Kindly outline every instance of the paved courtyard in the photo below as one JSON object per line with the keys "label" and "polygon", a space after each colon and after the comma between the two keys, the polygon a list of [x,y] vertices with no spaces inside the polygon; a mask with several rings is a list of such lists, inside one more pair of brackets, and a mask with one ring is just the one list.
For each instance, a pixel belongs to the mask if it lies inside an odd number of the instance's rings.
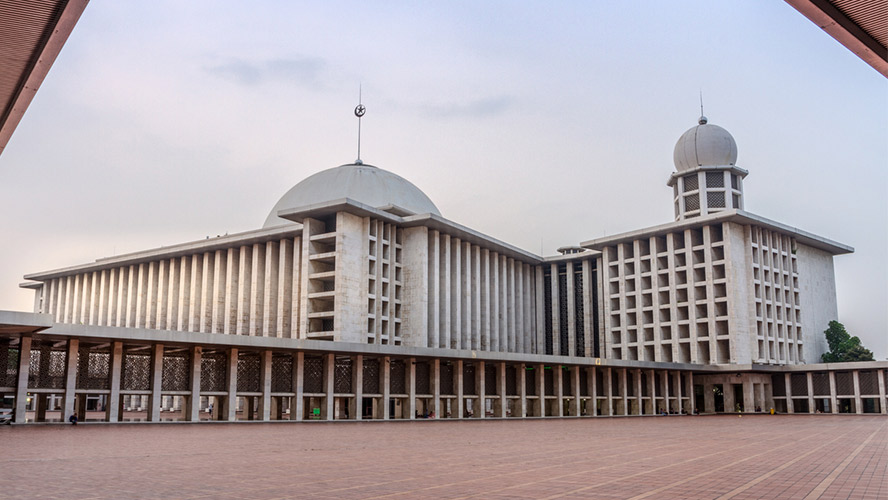
{"label": "paved courtyard", "polygon": [[883,416],[779,415],[735,416],[681,416],[634,418],[464,422],[443,421],[336,423],[52,425],[0,426],[0,498],[222,498],[227,499],[320,498],[725,498],[839,498],[888,499],[888,418]]}

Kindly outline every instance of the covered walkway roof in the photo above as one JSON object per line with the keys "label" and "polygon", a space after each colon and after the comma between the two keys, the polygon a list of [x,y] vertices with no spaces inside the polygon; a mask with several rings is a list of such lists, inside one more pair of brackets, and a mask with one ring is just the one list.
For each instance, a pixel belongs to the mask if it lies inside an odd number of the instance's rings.
{"label": "covered walkway roof", "polygon": [[882,74],[888,78],[888,0],[785,0],[793,7]]}
{"label": "covered walkway roof", "polygon": [[11,136],[85,8],[89,0],[0,0],[0,155],[5,148]]}

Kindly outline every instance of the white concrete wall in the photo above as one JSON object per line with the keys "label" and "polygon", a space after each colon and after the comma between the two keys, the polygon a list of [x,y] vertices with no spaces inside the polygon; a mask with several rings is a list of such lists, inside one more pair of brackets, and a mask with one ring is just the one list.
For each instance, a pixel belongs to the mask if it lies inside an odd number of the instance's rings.
{"label": "white concrete wall", "polygon": [[337,215],[336,230],[336,271],[334,330],[335,340],[350,342],[365,342],[368,292],[367,277],[367,257],[369,250],[369,242],[365,235],[365,218],[340,211]]}
{"label": "white concrete wall", "polygon": [[798,267],[799,290],[801,309],[801,336],[803,343],[804,363],[819,363],[821,355],[829,349],[823,332],[828,328],[829,321],[838,320],[838,314],[836,296],[836,287],[833,256],[823,251],[799,244],[796,252]]}
{"label": "white concrete wall", "polygon": [[429,254],[429,232],[428,228],[422,226],[403,229],[403,288],[401,316],[402,326],[402,339],[403,345],[415,347],[424,347],[428,346],[430,319],[428,313],[431,296],[430,292]]}

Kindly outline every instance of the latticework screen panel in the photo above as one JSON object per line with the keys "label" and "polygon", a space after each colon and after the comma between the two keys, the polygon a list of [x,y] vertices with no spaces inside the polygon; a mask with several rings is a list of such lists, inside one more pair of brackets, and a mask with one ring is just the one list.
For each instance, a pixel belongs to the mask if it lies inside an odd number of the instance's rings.
{"label": "latticework screen panel", "polygon": [[11,346],[7,343],[0,343],[0,371],[0,386],[13,387],[17,385],[19,362],[19,348]]}
{"label": "latticework screen panel", "polygon": [[536,386],[536,373],[538,372],[534,369],[525,369],[523,375],[525,378],[525,391],[526,395],[531,396],[537,395]]}
{"label": "latticework screen panel", "polygon": [[379,359],[371,358],[364,358],[363,363],[363,370],[362,389],[365,394],[380,394],[380,363]]}
{"label": "latticework screen panel", "polygon": [[416,394],[429,395],[432,393],[430,381],[431,377],[430,362],[417,362],[415,366],[415,377],[416,375],[415,390]]}
{"label": "latticework screen panel", "polygon": [[344,394],[347,393],[352,393],[352,358],[345,356],[343,357],[335,357],[334,376],[334,393]]}
{"label": "latticework screen panel", "polygon": [[877,373],[872,371],[858,371],[860,394],[863,395],[878,395],[879,393]]}
{"label": "latticework screen panel", "polygon": [[395,359],[390,361],[390,394],[407,394],[406,379],[406,365],[404,361],[399,359]]}
{"label": "latticework screen panel", "polygon": [[64,347],[55,347],[54,344],[47,342],[33,342],[31,348],[31,355],[29,365],[29,387],[34,388],[61,389],[65,388],[65,374],[67,358],[67,353]]}
{"label": "latticework screen panel", "polygon": [[123,359],[122,390],[150,390],[151,380],[151,355],[143,351],[137,352],[125,352]]}
{"label": "latticework screen panel", "polygon": [[261,387],[260,382],[261,360],[259,353],[244,352],[238,353],[237,374],[237,392],[259,392]]}
{"label": "latticework screen panel", "polygon": [[808,396],[807,378],[806,374],[802,373],[792,373],[791,376],[791,388],[793,396]]}
{"label": "latticework screen panel", "polygon": [[496,366],[492,364],[485,364],[485,371],[484,375],[485,379],[485,394],[490,395],[497,395],[499,394],[496,374],[497,370]]}
{"label": "latticework screen panel", "polygon": [[470,363],[465,363],[463,366],[463,395],[477,395],[475,384],[475,366]]}
{"label": "latticework screen panel", "polygon": [[271,391],[279,393],[288,393],[293,392],[293,356],[289,354],[273,354],[272,359]]}
{"label": "latticework screen panel", "polygon": [[188,351],[164,352],[162,379],[162,390],[167,391],[186,391],[190,390],[191,353]]}
{"label": "latticework screen panel", "polygon": [[223,352],[216,352],[212,353],[204,353],[201,359],[201,391],[212,392],[223,392],[228,390],[227,383],[228,353]]}
{"label": "latticework screen panel", "polygon": [[517,368],[510,365],[506,367],[506,395],[511,396],[518,395],[518,387],[516,378]]}
{"label": "latticework screen panel", "polygon": [[707,193],[707,204],[709,208],[724,208],[726,205],[726,199],[724,191],[711,191]]}
{"label": "latticework screen panel", "polygon": [[310,356],[306,355],[304,359],[304,376],[303,389],[305,393],[324,393],[323,373],[324,369],[324,362],[322,358],[317,356]]}
{"label": "latticework screen panel", "polygon": [[440,366],[440,393],[444,395],[454,395],[454,384],[453,379],[454,375],[453,371],[454,369],[453,365],[448,362],[442,362]]}
{"label": "latticework screen panel", "polygon": [[81,345],[78,352],[78,365],[77,388],[91,390],[106,390],[110,388],[110,374],[111,354],[108,349],[96,350],[92,349],[87,345]]}

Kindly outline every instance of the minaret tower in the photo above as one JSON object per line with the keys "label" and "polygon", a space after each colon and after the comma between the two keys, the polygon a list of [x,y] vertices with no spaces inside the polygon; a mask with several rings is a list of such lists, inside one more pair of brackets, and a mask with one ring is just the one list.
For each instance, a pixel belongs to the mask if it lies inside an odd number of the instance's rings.
{"label": "minaret tower", "polygon": [[705,116],[701,116],[698,121],[698,125],[687,130],[679,139],[674,148],[674,162],[676,170],[669,178],[667,185],[673,188],[675,219],[679,220],[706,215],[726,210],[743,209],[743,180],[749,172],[735,165],[738,153],[736,142],[729,132],[719,126],[710,124]]}

